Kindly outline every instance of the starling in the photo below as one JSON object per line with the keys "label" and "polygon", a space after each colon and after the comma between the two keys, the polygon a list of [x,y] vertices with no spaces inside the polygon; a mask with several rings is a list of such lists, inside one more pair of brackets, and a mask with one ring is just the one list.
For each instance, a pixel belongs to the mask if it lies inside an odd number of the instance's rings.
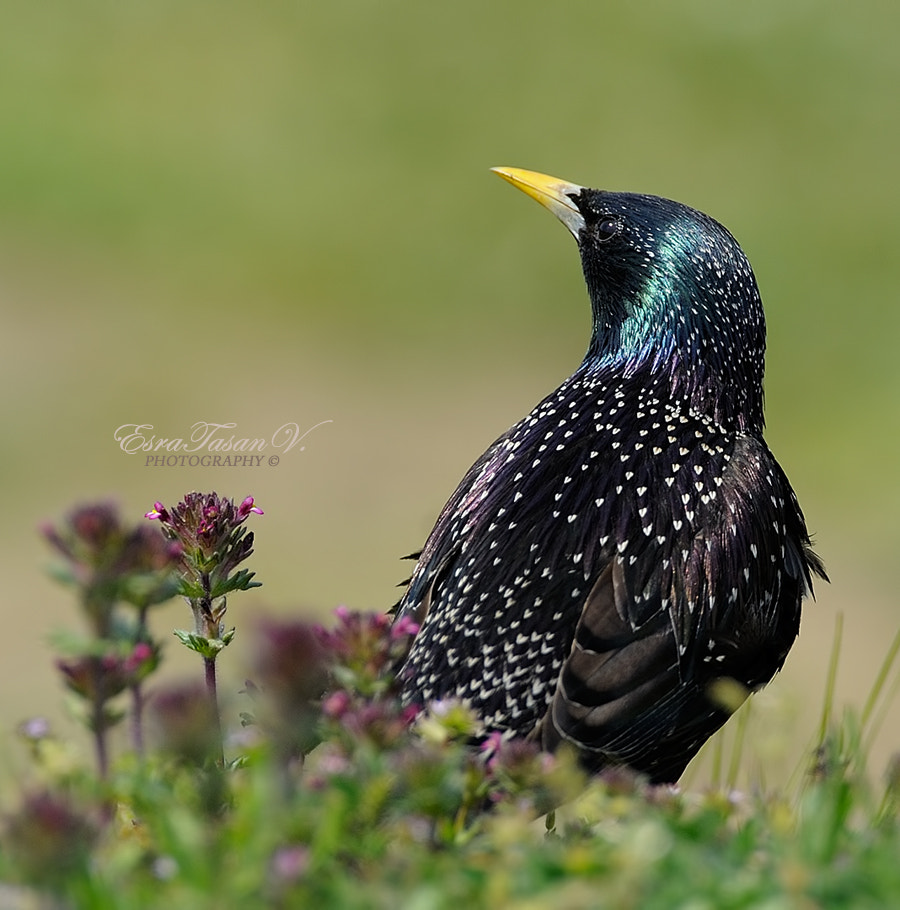
{"label": "starling", "polygon": [[395,613],[421,625],[399,672],[403,694],[410,704],[455,697],[471,704],[488,731],[532,739],[549,751],[570,743],[589,772],[624,764],[659,783],[676,781],[692,757],[737,706],[719,693],[759,689],[781,668],[799,630],[801,600],[812,592],[812,574],[826,578],[790,483],[763,440],[764,315],[753,271],[734,237],[712,218],[683,204],[650,195],[599,191],[521,169],[499,168],[495,172],[554,213],[576,238],[594,318],[587,354],[576,371],[487,450],[468,471],[437,519]]}

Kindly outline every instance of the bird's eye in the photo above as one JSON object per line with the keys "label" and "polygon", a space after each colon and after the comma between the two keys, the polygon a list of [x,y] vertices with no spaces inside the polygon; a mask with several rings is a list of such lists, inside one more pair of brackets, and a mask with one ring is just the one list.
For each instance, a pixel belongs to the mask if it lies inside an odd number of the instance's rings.
{"label": "bird's eye", "polygon": [[609,240],[619,232],[621,226],[619,220],[609,217],[601,219],[597,225],[597,232],[598,238],[601,242]]}

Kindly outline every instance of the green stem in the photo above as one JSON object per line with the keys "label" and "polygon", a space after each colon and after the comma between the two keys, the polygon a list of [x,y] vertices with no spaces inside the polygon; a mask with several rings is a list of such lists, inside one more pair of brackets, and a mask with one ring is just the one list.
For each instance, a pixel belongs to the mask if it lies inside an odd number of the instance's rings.
{"label": "green stem", "polygon": [[144,701],[141,683],[137,683],[131,687],[132,699],[132,745],[137,756],[142,760],[145,753],[145,747],[143,733],[143,713]]}
{"label": "green stem", "polygon": [[95,751],[98,769],[98,775],[101,780],[107,780],[109,763],[106,736],[105,698],[102,693],[103,673],[99,658],[93,658],[92,663],[92,673],[94,677],[94,695],[92,701],[92,711],[91,726],[93,734]]}
{"label": "green stem", "polygon": [[[197,634],[210,639],[220,638],[220,623],[213,617],[210,574],[204,571],[201,576],[203,595],[199,601],[191,604],[195,615],[195,623]],[[216,663],[215,656],[204,656],[205,682],[210,704],[217,761],[220,767],[224,767],[224,748],[217,693]]]}
{"label": "green stem", "polygon": [[[132,699],[132,720],[131,731],[133,748],[139,759],[143,759],[145,752],[145,747],[143,731],[143,718],[144,698],[141,683],[137,682],[131,687]],[[144,606],[139,609],[138,618],[138,625],[135,637],[136,643],[148,639],[146,631],[148,607]]]}
{"label": "green stem", "polygon": [[211,706],[213,729],[215,737],[216,760],[220,766],[224,768],[224,749],[220,715],[218,706],[217,691],[216,668],[215,657],[204,657],[205,678],[206,686]]}

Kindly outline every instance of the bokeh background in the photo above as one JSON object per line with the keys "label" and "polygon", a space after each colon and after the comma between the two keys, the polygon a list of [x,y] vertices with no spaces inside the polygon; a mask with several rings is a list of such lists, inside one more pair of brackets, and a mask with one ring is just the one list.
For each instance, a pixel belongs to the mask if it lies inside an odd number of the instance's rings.
{"label": "bokeh background", "polygon": [[[448,494],[475,456],[576,366],[586,345],[589,320],[574,244],[556,221],[488,172],[492,165],[520,165],[590,185],[668,195],[710,212],[737,234],[756,270],[769,316],[768,440],[794,483],[833,580],[806,609],[801,639],[778,682],[759,701],[756,739],[783,729],[794,765],[815,731],[836,613],[847,617],[837,692],[840,705],[861,705],[900,620],[896,592],[900,363],[898,146],[900,142],[898,7],[884,0],[639,3],[575,2],[409,3],[202,0],[48,0],[0,6],[0,463],[1,477],[0,744],[25,715],[49,713],[69,735],[46,637],[54,628],[78,626],[67,594],[44,575],[51,558],[35,529],[82,501],[111,497],[136,521],[157,498],[172,504],[191,488],[256,498],[267,514],[251,519],[258,541],[253,566],[265,587],[233,600],[239,643],[222,660],[233,692],[241,680],[241,633],[254,613],[302,609],[322,617],[337,605],[386,609],[408,567],[397,558],[418,548]],[[153,468],[119,450],[112,434],[123,423],[149,423],[164,437],[187,436],[195,421],[236,422],[238,435],[267,436],[289,420],[306,429],[329,419],[274,468]],[[186,607],[173,602],[154,615],[156,632],[189,624]],[[877,760],[899,746],[895,710],[879,738]],[[172,641],[166,673],[181,673],[189,666]]]}

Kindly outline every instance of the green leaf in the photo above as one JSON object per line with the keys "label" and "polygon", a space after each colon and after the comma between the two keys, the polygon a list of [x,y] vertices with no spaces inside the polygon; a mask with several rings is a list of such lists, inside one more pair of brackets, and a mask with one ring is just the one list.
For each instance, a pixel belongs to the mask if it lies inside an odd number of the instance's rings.
{"label": "green leaf", "polygon": [[200,599],[205,595],[201,584],[183,576],[179,580],[176,593],[190,600],[196,600]]}
{"label": "green leaf", "polygon": [[213,600],[222,597],[234,591],[243,590],[261,586],[261,583],[251,581],[255,573],[247,570],[241,570],[234,575],[223,579],[216,579],[213,585],[212,594]]}
{"label": "green leaf", "polygon": [[51,564],[47,569],[47,574],[56,581],[64,585],[70,585],[75,586],[79,584],[79,580],[71,570],[66,566],[59,564]]}
{"label": "green leaf", "polygon": [[181,592],[183,587],[182,579],[171,573],[148,572],[125,577],[121,583],[120,596],[126,602],[140,608],[152,606],[165,602]]}
{"label": "green leaf", "polygon": [[234,629],[221,638],[207,638],[185,630],[176,630],[172,632],[186,647],[198,653],[205,658],[215,660],[219,653],[234,637]]}

